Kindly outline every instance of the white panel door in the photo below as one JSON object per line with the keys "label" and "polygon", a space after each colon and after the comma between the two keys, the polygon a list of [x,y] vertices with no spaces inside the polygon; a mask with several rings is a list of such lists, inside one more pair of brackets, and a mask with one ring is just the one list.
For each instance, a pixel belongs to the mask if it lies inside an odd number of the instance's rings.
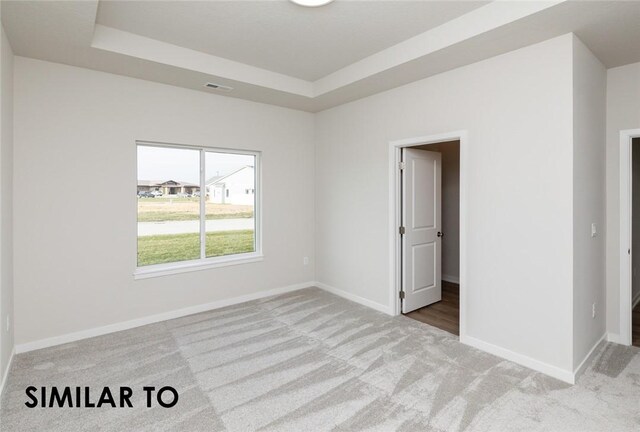
{"label": "white panel door", "polygon": [[404,232],[402,236],[402,288],[404,292],[402,308],[404,314],[441,300],[441,153],[405,148],[403,152],[404,168],[402,178],[402,217]]}

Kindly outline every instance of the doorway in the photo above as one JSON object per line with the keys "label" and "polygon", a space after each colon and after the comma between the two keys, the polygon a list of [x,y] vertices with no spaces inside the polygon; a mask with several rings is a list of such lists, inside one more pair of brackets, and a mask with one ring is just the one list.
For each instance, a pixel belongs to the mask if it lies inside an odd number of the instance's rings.
{"label": "doorway", "polygon": [[459,335],[459,171],[460,141],[455,141],[415,146],[402,149],[402,159],[405,168],[402,173],[402,218],[405,232],[402,238],[402,287],[405,295],[402,301],[402,311],[406,316],[439,328],[455,335]]}
{"label": "doorway", "polygon": [[465,270],[465,217],[464,159],[466,152],[466,133],[459,132],[429,137],[424,137],[390,143],[390,159],[395,167],[392,178],[393,234],[392,292],[395,296],[395,312],[439,328],[463,338],[466,333],[464,328]]}
{"label": "doorway", "polygon": [[620,335],[614,335],[611,339],[624,345],[640,345],[640,198],[640,129],[634,130],[624,130],[620,132],[620,291],[619,303]]}
{"label": "doorway", "polygon": [[631,345],[640,347],[640,252],[640,228],[640,197],[640,138],[636,137],[631,140],[631,156],[632,161],[631,166],[632,189],[631,204],[632,225],[631,234],[631,258],[631,307],[632,311],[631,316]]}

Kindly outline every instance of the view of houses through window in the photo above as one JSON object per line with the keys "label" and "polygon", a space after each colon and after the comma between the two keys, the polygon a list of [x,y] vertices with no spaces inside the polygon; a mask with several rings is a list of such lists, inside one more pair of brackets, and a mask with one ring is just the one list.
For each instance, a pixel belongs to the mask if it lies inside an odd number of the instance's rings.
{"label": "view of houses through window", "polygon": [[[256,252],[256,226],[254,214],[256,202],[256,155],[204,149],[161,146],[149,144],[138,144],[137,186],[138,206],[138,267],[187,261],[209,259],[222,256]],[[204,170],[204,175],[200,176],[201,166]]]}

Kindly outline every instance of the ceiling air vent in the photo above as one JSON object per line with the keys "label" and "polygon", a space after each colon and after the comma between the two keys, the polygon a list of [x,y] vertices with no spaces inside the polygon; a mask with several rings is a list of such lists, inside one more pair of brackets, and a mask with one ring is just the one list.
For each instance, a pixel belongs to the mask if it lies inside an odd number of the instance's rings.
{"label": "ceiling air vent", "polygon": [[204,85],[204,86],[215,90],[225,92],[229,92],[233,90],[233,88],[231,87],[219,84],[209,82]]}

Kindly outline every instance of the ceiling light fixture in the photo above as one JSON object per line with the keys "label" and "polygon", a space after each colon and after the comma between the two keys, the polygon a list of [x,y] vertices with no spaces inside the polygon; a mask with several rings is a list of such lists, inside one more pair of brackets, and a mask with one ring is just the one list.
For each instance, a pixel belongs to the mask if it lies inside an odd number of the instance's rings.
{"label": "ceiling light fixture", "polygon": [[292,2],[298,5],[306,7],[318,7],[326,5],[330,3],[335,0],[289,0]]}

